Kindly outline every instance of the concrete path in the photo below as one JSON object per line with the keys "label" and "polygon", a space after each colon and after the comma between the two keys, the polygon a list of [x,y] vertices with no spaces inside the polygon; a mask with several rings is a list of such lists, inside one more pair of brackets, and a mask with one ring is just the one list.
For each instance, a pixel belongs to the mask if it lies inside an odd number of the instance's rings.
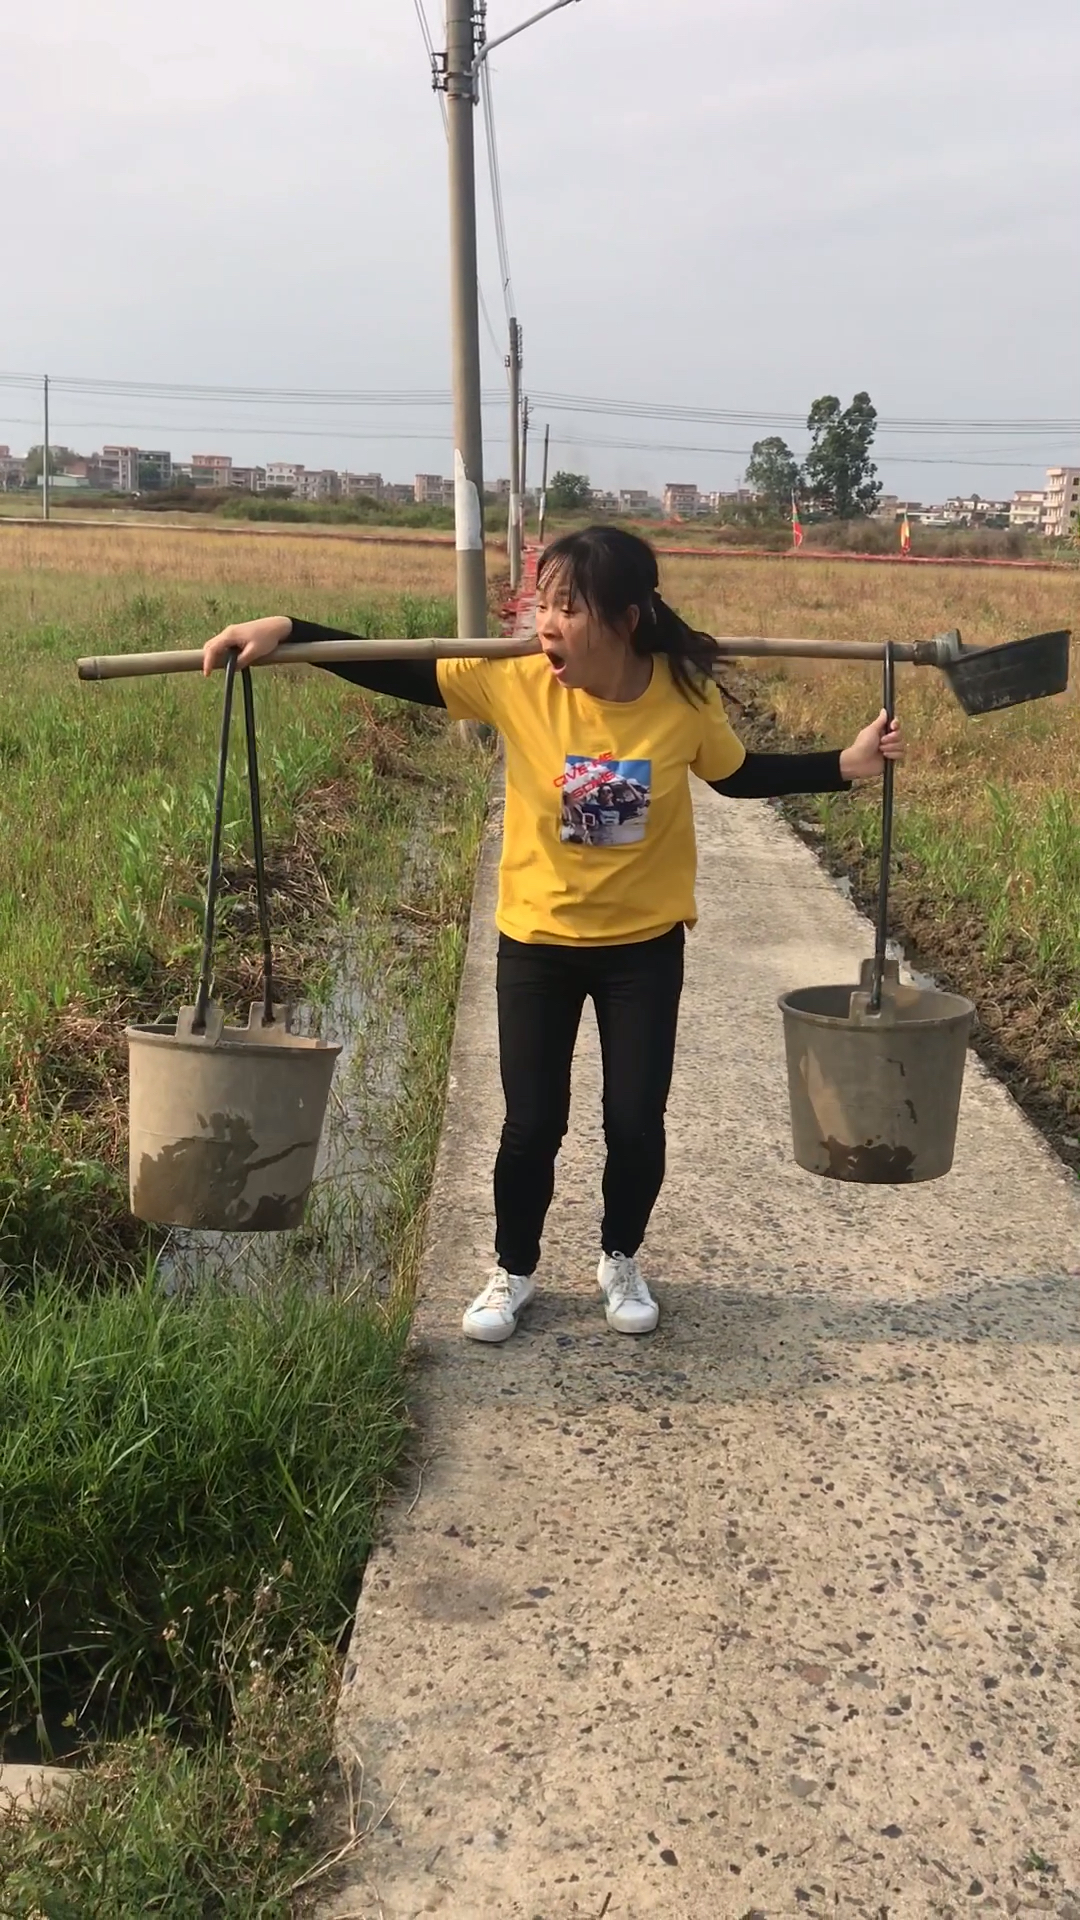
{"label": "concrete path", "polygon": [[791,1161],[778,994],[791,986],[853,977],[872,935],[770,808],[702,796],[700,924],[691,941],[671,1125],[670,1176],[645,1249],[664,1317],[654,1338],[631,1342],[607,1331],[595,1286],[600,1156],[597,1055],[590,1020],[537,1299],[510,1345],[486,1350],[461,1340],[460,1313],[490,1264],[490,1175],[500,1121],[493,996],[493,838],[481,873],[416,1332],[415,1400],[422,1476],[405,1491],[367,1572],[343,1699],[342,1730],[363,1757],[374,1830],[328,1916],[530,1920],[712,1920],[838,1914],[885,1920],[1039,1911],[1080,1920],[1080,1284],[1080,1207],[1075,1186],[999,1087],[971,1061],[955,1174],[917,1189],[862,1189],[815,1181]]}

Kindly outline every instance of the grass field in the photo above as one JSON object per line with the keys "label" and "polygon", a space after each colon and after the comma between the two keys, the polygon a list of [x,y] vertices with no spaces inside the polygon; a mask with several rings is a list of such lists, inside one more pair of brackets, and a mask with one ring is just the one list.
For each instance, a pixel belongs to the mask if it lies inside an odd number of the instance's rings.
{"label": "grass field", "polygon": [[[0,1691],[9,1718],[57,1732],[59,1708],[131,1730],[87,1769],[69,1803],[21,1829],[0,1825],[0,1910],[118,1920],[129,1914],[286,1916],[315,1861],[309,1817],[330,1753],[335,1656],[325,1643],[351,1607],[376,1500],[407,1435],[400,1362],[420,1214],[437,1133],[465,912],[489,769],[429,714],[370,701],[315,671],[262,676],[256,686],[281,964],[292,993],[325,1005],[334,957],[343,953],[378,1015],[358,1054],[359,1100],[397,1032],[398,1076],[363,1148],[380,1159],[376,1233],[389,1248],[390,1293],[377,1297],[359,1270],[313,1294],[310,1279],[335,1277],[335,1217],[302,1236],[279,1284],[247,1296],[199,1285],[165,1306],[123,1205],[123,1020],[177,1004],[193,987],[221,682],[178,680],[80,686],[72,666],[79,654],[196,644],[229,619],[288,610],[371,633],[452,631],[453,552],[329,536],[0,528],[0,743],[6,830],[0,844],[0,1024],[5,1124],[0,1163],[0,1394],[9,1413],[0,1573]],[[979,1003],[985,1043],[1065,1153],[1080,1134],[1080,814],[1075,696],[970,723],[936,674],[901,671],[898,695],[912,750],[899,782],[897,931]],[[668,600],[712,632],[912,639],[958,624],[970,644],[1075,622],[1080,583],[1067,576],[698,560],[664,560]],[[749,741],[844,740],[879,706],[876,669],[844,664],[731,675],[737,721]],[[252,993],[251,876],[238,763],[230,790],[222,994],[235,1008]],[[870,885],[878,824],[873,795],[795,806],[828,859]]]}
{"label": "grass field", "polygon": [[[898,780],[894,930],[925,966],[975,998],[979,1013],[978,1044],[1074,1167],[1080,1165],[1080,679],[1061,697],[975,720],[966,718],[941,675],[931,670],[900,668],[896,704],[909,735],[910,754]],[[715,633],[913,640],[958,626],[967,645],[991,644],[1058,627],[1080,632],[1080,575],[925,569],[912,572],[841,564],[709,563],[686,558],[663,563],[667,597],[693,621]],[[818,662],[746,674],[756,719],[746,716],[748,738],[772,737],[766,714],[774,716],[781,738],[842,744],[880,706],[880,670],[871,665]],[[873,896],[879,828],[876,797],[798,803],[790,812],[819,825],[827,858],[851,874],[863,905]]]}
{"label": "grass field", "polygon": [[[323,1181],[303,1231],[270,1240],[282,1257],[253,1287],[229,1286],[210,1252],[192,1285],[166,1295],[148,1265],[154,1244],[126,1211],[123,1023],[175,1007],[194,990],[223,679],[80,685],[73,663],[83,653],[199,643],[232,617],[290,606],[368,632],[453,630],[444,554],[416,566],[404,548],[396,569],[329,544],[316,577],[301,542],[13,529],[0,533],[0,756],[5,827],[0,842],[0,1252],[4,1523],[0,1545],[0,1728],[21,1756],[97,1734],[117,1735],[62,1808],[26,1826],[0,1826],[0,1913],[94,1916],[291,1914],[293,1885],[314,1862],[309,1815],[330,1758],[336,1639],[351,1616],[378,1498],[408,1435],[401,1360],[422,1213],[437,1136],[467,907],[491,767],[424,709],[393,709],[311,669],[259,677],[255,686],[279,979],[319,1020],[347,1013],[355,1053],[338,1095],[350,1154],[372,1175],[354,1201],[343,1178]],[[218,995],[235,1013],[252,997],[258,972],[241,731],[235,722],[236,754],[229,786]]]}
{"label": "grass field", "polygon": [[[4,584],[3,620],[51,618],[54,607],[65,617],[75,617],[81,603],[91,615],[106,615],[115,604],[128,605],[135,592],[166,584],[171,595],[191,596],[205,618],[207,599],[215,606],[256,592],[259,601],[245,611],[289,611],[280,598],[301,593],[334,600],[340,613],[343,594],[364,605],[406,595],[453,596],[456,561],[452,543],[416,545],[408,537],[352,538],[333,529],[301,529],[282,534],[270,529],[209,533],[201,527],[171,529],[151,520],[137,527],[0,527],[0,576]],[[278,596],[278,604],[266,606],[264,595]]]}

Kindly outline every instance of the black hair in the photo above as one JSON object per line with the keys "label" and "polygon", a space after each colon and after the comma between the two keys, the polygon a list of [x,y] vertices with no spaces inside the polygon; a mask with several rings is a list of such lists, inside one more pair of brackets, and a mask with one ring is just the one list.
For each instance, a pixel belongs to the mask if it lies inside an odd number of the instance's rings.
{"label": "black hair", "polygon": [[567,578],[572,600],[579,599],[606,625],[614,626],[636,607],[639,619],[629,642],[633,651],[640,655],[663,654],[668,660],[674,683],[688,701],[702,701],[720,652],[711,636],[693,629],[660,597],[657,557],[649,542],[616,526],[596,525],[563,536],[546,547],[540,558],[537,577],[539,587],[553,575]]}

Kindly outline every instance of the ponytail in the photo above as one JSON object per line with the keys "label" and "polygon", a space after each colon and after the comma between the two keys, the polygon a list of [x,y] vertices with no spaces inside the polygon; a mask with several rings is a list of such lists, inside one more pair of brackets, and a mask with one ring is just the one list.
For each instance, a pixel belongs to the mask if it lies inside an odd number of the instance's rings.
{"label": "ponytail", "polygon": [[648,609],[644,609],[632,639],[634,651],[645,654],[662,653],[668,660],[673,680],[681,693],[691,701],[702,701],[705,696],[705,683],[712,679],[715,665],[720,656],[716,643],[708,634],[694,629],[662,599],[658,589],[653,589]]}
{"label": "ponytail", "polygon": [[566,535],[545,548],[538,566],[538,585],[554,575],[566,578],[572,600],[580,598],[600,621],[614,628],[635,608],[639,616],[629,644],[639,656],[663,655],[667,659],[673,681],[684,698],[693,703],[703,701],[720,654],[713,638],[690,627],[660,596],[657,557],[648,542],[620,528],[601,525]]}

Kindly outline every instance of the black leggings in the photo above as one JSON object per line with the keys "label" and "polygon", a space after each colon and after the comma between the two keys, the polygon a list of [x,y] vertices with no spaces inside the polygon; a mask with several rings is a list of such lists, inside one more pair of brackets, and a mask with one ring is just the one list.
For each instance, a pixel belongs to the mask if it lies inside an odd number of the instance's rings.
{"label": "black leggings", "polygon": [[637,944],[579,947],[525,944],[500,935],[497,970],[500,1058],[506,1115],[495,1171],[496,1257],[510,1273],[530,1275],[539,1262],[541,1233],[553,1191],[555,1162],[568,1122],[572,1058],[584,1000],[593,997],[603,1057],[603,1117],[607,1154],[603,1178],[602,1248],[606,1252],[637,1253],[666,1170],[664,1116],[672,1073],[684,958],[684,929],[680,924],[661,937]]}

